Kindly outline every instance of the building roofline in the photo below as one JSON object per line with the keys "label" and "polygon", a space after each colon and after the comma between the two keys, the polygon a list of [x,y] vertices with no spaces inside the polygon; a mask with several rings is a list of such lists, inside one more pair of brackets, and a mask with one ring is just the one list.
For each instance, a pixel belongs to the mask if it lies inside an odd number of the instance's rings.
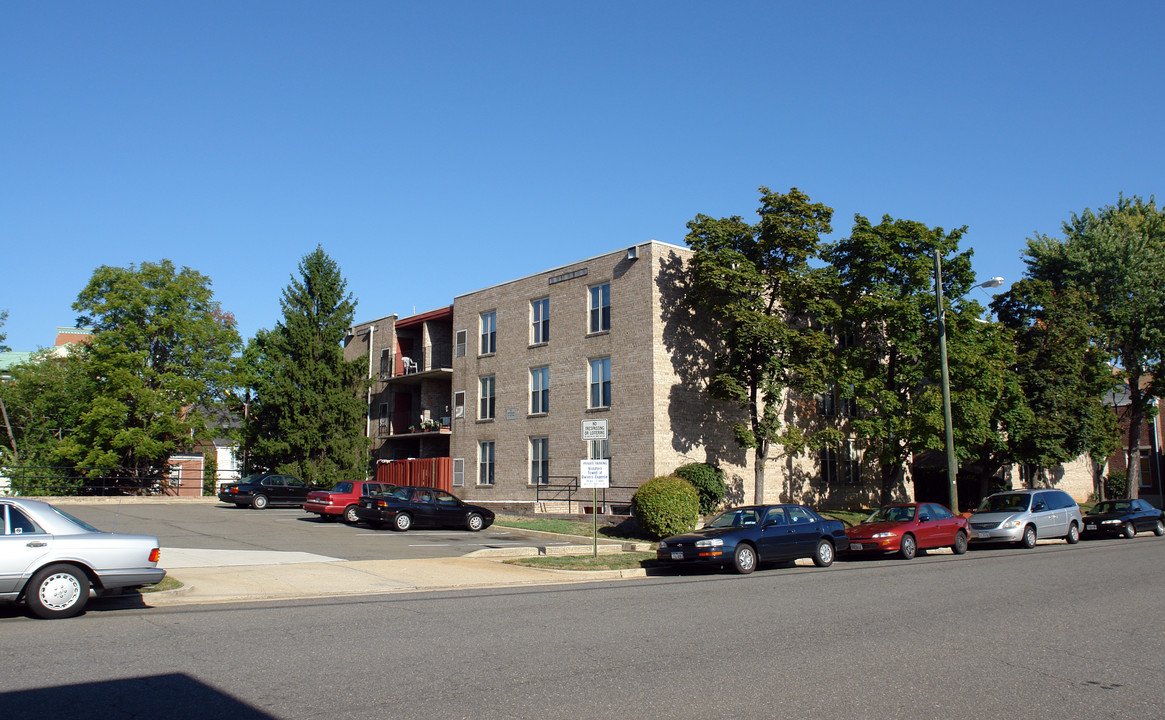
{"label": "building roofline", "polygon": [[454,300],[476,294],[485,291],[524,281],[536,277],[550,273],[554,273],[612,255],[624,253],[631,248],[636,248],[646,245],[655,245],[667,248],[682,250],[690,252],[690,248],[652,239],[624,247],[618,250],[611,251],[575,261],[549,269],[533,273],[507,281],[484,287],[468,292],[458,294],[454,296]]}

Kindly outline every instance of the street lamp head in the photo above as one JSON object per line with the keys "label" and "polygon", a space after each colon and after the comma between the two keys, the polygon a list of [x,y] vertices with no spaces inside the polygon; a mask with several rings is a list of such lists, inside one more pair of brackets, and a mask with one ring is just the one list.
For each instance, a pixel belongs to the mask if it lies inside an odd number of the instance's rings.
{"label": "street lamp head", "polygon": [[995,276],[987,281],[980,284],[976,287],[983,288],[994,288],[1002,286],[1004,282],[1003,278],[999,276]]}

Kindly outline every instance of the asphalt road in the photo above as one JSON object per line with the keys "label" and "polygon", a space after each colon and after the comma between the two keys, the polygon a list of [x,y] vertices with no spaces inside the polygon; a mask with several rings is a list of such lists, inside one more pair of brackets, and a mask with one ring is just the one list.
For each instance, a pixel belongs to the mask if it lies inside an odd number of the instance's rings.
{"label": "asphalt road", "polygon": [[1132,540],[1044,544],[1033,550],[1006,548],[901,560],[838,562],[832,568],[792,567],[768,569],[746,576],[711,573],[555,587],[412,594],[268,604],[102,610],[66,621],[35,621],[18,614],[0,615],[0,707],[11,717],[81,714],[97,718],[489,718],[543,720],[562,718],[945,718],[1158,718],[1165,715],[1164,540],[1143,534]]}
{"label": "asphalt road", "polygon": [[400,559],[461,556],[480,549],[554,544],[509,528],[491,527],[476,533],[465,530],[414,530],[404,533],[364,526],[351,526],[338,520],[323,520],[298,508],[272,508],[256,510],[217,503],[103,503],[59,505],[62,509],[102,530],[156,535],[163,548],[184,548],[238,550],[263,550],[305,552],[347,560]]}

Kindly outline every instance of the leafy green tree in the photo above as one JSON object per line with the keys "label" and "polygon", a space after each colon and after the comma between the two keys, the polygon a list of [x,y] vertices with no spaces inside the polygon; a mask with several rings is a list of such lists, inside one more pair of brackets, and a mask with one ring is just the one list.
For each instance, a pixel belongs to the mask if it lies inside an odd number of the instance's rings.
{"label": "leafy green tree", "polygon": [[1062,239],[1039,234],[1028,241],[1025,256],[1029,278],[1049,283],[1056,291],[1072,288],[1086,294],[1091,299],[1098,346],[1120,367],[1127,383],[1130,401],[1128,445],[1129,469],[1126,496],[1137,497],[1139,483],[1139,439],[1145,419],[1155,416],[1154,398],[1162,393],[1162,360],[1165,355],[1165,226],[1165,212],[1157,208],[1154,199],[1126,198],[1121,194],[1116,204],[1074,215],[1062,225]]}
{"label": "leafy green tree", "polygon": [[[1085,453],[1106,458],[1119,446],[1119,432],[1115,413],[1103,403],[1104,395],[1114,388],[1114,379],[1107,355],[1100,347],[1093,310],[1095,303],[1091,295],[1070,285],[1057,290],[1048,281],[1025,278],[997,297],[992,306],[1002,323],[1012,328],[1017,352],[1015,376],[1021,385],[1023,400],[1028,410],[1025,422],[1014,424],[1007,438],[1007,453],[1011,461],[1046,468],[1070,461]],[[1097,476],[1098,490],[1103,491]]]}
{"label": "leafy green tree", "polygon": [[965,227],[948,232],[918,222],[884,217],[878,225],[857,214],[850,235],[832,244],[822,253],[838,277],[837,303],[842,310],[839,326],[847,339],[838,349],[840,361],[839,380],[858,407],[849,427],[869,453],[875,454],[880,474],[880,502],[890,502],[905,486],[905,465],[918,452],[945,449],[934,281],[934,253],[942,258],[952,393],[952,413],[957,455],[965,458],[991,451],[983,449],[998,441],[1002,409],[1014,405],[1014,389],[1007,384],[1011,355],[1001,333],[979,322],[982,307],[964,297],[974,284],[970,251],[958,251]]}
{"label": "leafy green tree", "polygon": [[831,232],[832,209],[811,199],[794,187],[785,195],[760,187],[759,221],[751,225],[738,216],[716,219],[698,214],[688,225],[687,244],[694,250],[690,266],[692,283],[688,301],[710,320],[719,341],[707,388],[711,396],[738,404],[746,413],[748,422],[735,425],[736,444],[754,451],[755,502],[765,502],[765,467],[775,444],[787,454],[796,454],[810,441],[798,425],[785,422],[781,407],[788,390],[814,394],[825,389],[832,343],[826,328],[836,312],[827,284],[829,274],[811,263],[818,256],[821,235]]}
{"label": "leafy green tree", "polygon": [[319,247],[300,261],[299,274],[284,291],[281,302],[283,320],[271,331],[259,331],[244,354],[253,392],[247,429],[250,463],[255,468],[291,474],[315,485],[367,477],[367,440],[363,435],[366,410],[364,364],[344,361],[341,341],[354,316],[355,305],[337,264]]}
{"label": "leafy green tree", "polygon": [[78,326],[91,326],[94,333],[88,344],[77,347],[92,386],[92,399],[83,409],[74,432],[63,439],[62,454],[78,466],[101,472],[143,477],[159,476],[172,453],[190,449],[198,439],[209,439],[202,410],[220,406],[234,384],[231,359],[240,344],[233,316],[222,311],[214,300],[210,278],[186,267],[178,271],[169,260],[124,268],[102,266],[96,270],[72,307],[79,313]]}
{"label": "leafy green tree", "polygon": [[2,329],[6,322],[8,315],[8,310],[0,310],[0,352],[10,352],[10,347],[5,344],[6,338],[6,333],[2,331]]}

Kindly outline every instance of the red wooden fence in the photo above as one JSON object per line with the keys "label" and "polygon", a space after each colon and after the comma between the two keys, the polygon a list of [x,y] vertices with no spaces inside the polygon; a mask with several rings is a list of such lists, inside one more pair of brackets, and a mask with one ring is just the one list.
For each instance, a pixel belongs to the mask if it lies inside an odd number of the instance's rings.
{"label": "red wooden fence", "polygon": [[378,461],[376,481],[402,486],[434,487],[448,492],[452,492],[452,459],[448,457],[384,461]]}

